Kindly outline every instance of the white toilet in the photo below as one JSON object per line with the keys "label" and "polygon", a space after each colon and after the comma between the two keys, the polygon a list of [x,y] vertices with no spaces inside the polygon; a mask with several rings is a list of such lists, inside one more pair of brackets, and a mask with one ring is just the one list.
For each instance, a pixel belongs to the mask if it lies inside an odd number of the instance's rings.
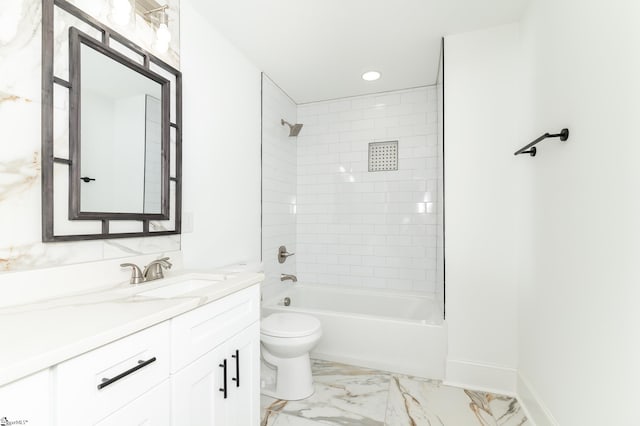
{"label": "white toilet", "polygon": [[309,352],[318,342],[322,334],[321,323],[317,318],[307,315],[291,313],[277,313],[268,316],[261,321],[261,355],[262,360],[261,377],[261,393],[274,398],[286,400],[297,400],[309,397],[314,392]]}

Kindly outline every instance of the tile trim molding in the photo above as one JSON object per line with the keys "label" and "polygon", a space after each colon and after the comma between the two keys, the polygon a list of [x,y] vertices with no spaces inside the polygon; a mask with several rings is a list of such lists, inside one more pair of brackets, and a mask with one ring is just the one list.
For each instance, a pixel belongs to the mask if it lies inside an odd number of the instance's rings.
{"label": "tile trim molding", "polygon": [[516,396],[517,370],[514,368],[491,364],[480,363],[466,360],[460,360],[448,359],[446,366],[446,378],[443,382],[448,385],[483,391],[511,396]]}
{"label": "tile trim molding", "polygon": [[530,422],[536,426],[559,426],[559,423],[555,419],[540,397],[534,390],[530,382],[519,372],[517,374],[517,397],[520,404]]}

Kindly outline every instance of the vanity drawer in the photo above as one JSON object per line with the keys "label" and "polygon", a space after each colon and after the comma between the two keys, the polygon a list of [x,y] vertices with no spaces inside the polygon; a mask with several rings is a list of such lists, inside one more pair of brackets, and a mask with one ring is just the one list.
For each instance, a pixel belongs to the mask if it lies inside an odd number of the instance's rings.
{"label": "vanity drawer", "polygon": [[211,350],[259,319],[260,313],[260,294],[259,285],[255,285],[193,310],[171,320],[172,332],[172,373],[177,371]]}
{"label": "vanity drawer", "polygon": [[170,426],[171,413],[170,409],[171,405],[170,382],[168,379],[160,385],[147,392],[135,400],[99,422],[96,426],[122,426],[129,425]]}
{"label": "vanity drawer", "polygon": [[95,423],[114,412],[169,377],[170,363],[170,329],[169,322],[164,322],[84,354],[56,366],[57,424],[68,426],[75,425],[84,426]]}

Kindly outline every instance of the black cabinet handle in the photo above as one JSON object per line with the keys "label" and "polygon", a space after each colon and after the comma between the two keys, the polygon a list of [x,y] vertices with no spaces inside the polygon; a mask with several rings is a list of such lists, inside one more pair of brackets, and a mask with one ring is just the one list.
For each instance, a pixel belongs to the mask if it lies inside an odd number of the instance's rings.
{"label": "black cabinet handle", "polygon": [[231,380],[236,382],[236,387],[240,387],[240,357],[239,350],[236,350],[234,355],[231,356],[236,359],[236,377]]}
{"label": "black cabinet handle", "polygon": [[223,388],[220,388],[219,391],[223,392],[224,396],[224,399],[227,399],[227,361],[228,360],[224,359],[223,364],[219,364],[219,367],[223,368]]}
{"label": "black cabinet handle", "polygon": [[85,177],[81,177],[80,179],[86,183],[88,183],[92,181],[93,181],[97,180],[95,178]]}
{"label": "black cabinet handle", "polygon": [[97,389],[100,390],[131,374],[135,372],[156,361],[158,359],[155,357],[152,358],[145,361],[143,360],[139,360],[136,366],[112,378],[103,378],[101,383],[97,385]]}

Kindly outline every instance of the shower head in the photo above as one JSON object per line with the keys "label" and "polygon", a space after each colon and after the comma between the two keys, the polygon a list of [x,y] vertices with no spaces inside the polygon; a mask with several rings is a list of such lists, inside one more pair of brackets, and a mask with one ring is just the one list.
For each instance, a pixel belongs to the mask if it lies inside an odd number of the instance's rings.
{"label": "shower head", "polygon": [[289,126],[290,130],[289,137],[297,137],[300,132],[303,126],[303,124],[295,124],[293,125],[289,123],[283,119],[281,119],[281,125],[285,125]]}

